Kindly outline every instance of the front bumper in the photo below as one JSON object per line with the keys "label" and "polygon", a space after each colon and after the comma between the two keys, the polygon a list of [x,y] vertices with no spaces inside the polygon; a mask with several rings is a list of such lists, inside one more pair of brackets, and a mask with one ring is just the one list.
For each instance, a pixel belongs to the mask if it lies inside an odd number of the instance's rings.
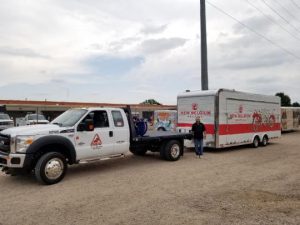
{"label": "front bumper", "polygon": [[8,154],[1,152],[0,153],[0,167],[15,168],[22,168],[24,167],[25,157],[26,159],[26,154]]}

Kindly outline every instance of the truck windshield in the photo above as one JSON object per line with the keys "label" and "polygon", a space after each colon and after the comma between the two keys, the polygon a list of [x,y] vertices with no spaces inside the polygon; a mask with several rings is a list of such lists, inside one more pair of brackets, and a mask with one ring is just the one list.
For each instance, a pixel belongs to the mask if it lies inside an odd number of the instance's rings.
{"label": "truck windshield", "polygon": [[75,125],[82,117],[87,111],[88,110],[82,109],[72,109],[68,110],[59,116],[50,123],[55,124],[56,124],[60,126],[67,127],[71,127]]}
{"label": "truck windshield", "polygon": [[3,120],[10,120],[9,116],[6,114],[0,114],[0,119]]}
{"label": "truck windshield", "polygon": [[43,115],[31,114],[32,115],[28,115],[28,120],[38,120],[36,119],[41,120],[46,120],[46,119]]}

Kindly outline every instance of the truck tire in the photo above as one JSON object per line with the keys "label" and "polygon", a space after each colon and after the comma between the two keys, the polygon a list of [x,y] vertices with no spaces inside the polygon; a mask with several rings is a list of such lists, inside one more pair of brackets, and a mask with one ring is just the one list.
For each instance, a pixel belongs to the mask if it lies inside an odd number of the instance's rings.
{"label": "truck tire", "polygon": [[144,156],[146,154],[147,150],[148,149],[143,149],[135,150],[137,149],[133,150],[130,150],[131,153],[135,155],[142,156]]}
{"label": "truck tire", "polygon": [[165,144],[164,151],[165,155],[165,159],[169,161],[176,161],[180,158],[182,149],[182,147],[179,141],[175,140],[171,140]]}
{"label": "truck tire", "polygon": [[50,152],[41,156],[41,157],[38,161],[35,167],[35,176],[36,178],[40,183],[49,185],[57,183],[63,179],[66,173],[67,169],[67,164],[65,156],[60,153],[56,152]]}
{"label": "truck tire", "polygon": [[264,136],[261,143],[262,146],[266,146],[268,143],[268,139],[267,135],[264,135]]}
{"label": "truck tire", "polygon": [[252,146],[254,147],[252,148],[257,148],[259,145],[259,140],[258,136],[255,136],[253,140]]}

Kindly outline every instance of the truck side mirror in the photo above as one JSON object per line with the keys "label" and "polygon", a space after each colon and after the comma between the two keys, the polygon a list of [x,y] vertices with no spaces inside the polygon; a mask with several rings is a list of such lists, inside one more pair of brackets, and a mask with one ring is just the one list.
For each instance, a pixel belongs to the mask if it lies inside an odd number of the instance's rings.
{"label": "truck side mirror", "polygon": [[92,119],[86,119],[85,121],[78,124],[77,131],[94,131],[94,123]]}

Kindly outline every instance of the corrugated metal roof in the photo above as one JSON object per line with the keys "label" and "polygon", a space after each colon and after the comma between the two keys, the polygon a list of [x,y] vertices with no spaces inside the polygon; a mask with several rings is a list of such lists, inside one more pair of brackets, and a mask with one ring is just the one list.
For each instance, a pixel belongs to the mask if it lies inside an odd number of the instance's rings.
{"label": "corrugated metal roof", "polygon": [[102,103],[82,102],[72,102],[52,101],[43,101],[23,100],[0,100],[0,105],[6,105],[27,106],[43,106],[43,107],[47,106],[52,107],[50,106],[61,107],[126,107],[126,105],[130,105],[133,108],[142,108],[140,109],[146,108],[159,109],[163,109],[176,108],[176,105],[159,105],[139,104],[128,104],[108,103]]}

